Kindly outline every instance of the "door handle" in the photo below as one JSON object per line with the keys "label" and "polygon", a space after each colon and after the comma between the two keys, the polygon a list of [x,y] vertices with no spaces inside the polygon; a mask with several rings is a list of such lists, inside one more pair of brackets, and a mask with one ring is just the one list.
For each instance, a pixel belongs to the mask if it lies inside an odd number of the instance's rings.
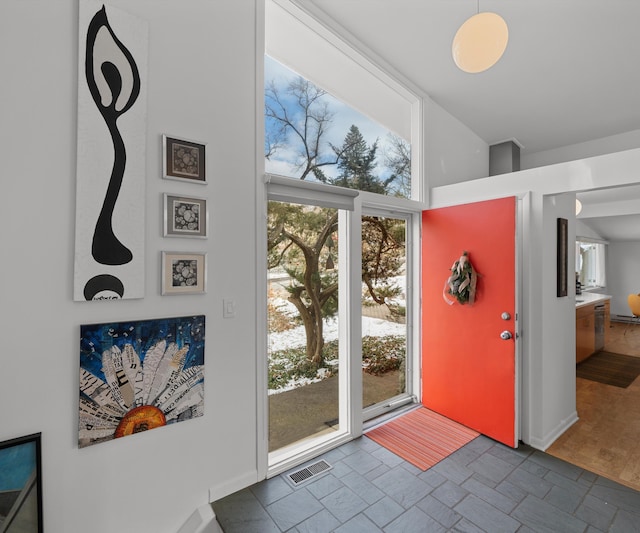
{"label": "door handle", "polygon": [[501,339],[503,340],[507,340],[512,339],[513,336],[512,335],[509,331],[505,330],[500,335]]}

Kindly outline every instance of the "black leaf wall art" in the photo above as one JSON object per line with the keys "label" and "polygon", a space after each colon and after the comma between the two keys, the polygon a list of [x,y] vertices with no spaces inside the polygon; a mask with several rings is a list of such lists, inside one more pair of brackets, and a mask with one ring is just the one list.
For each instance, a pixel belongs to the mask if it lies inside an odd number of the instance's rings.
{"label": "black leaf wall art", "polygon": [[146,110],[146,87],[145,82],[148,41],[148,29],[145,21],[104,4],[87,0],[80,1],[79,53],[76,214],[76,234],[74,300],[95,300],[129,298],[142,298],[144,294],[144,253]]}

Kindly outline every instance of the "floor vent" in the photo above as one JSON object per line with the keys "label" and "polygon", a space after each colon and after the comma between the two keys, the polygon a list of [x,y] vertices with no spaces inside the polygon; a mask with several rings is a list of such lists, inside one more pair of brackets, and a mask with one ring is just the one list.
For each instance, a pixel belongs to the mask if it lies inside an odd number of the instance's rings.
{"label": "floor vent", "polygon": [[286,478],[295,488],[306,482],[326,472],[332,468],[326,461],[321,460],[306,466],[286,475]]}

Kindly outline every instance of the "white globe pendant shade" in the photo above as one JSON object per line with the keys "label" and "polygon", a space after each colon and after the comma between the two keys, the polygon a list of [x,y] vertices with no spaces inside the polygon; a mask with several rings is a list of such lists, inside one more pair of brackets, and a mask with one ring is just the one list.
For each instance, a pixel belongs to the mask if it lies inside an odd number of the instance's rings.
{"label": "white globe pendant shade", "polygon": [[483,12],[475,15],[466,20],[458,30],[453,40],[452,53],[454,61],[459,68],[465,72],[472,73],[479,73],[492,67],[502,56],[506,48],[508,40],[508,28],[504,19],[495,13],[489,12]]}

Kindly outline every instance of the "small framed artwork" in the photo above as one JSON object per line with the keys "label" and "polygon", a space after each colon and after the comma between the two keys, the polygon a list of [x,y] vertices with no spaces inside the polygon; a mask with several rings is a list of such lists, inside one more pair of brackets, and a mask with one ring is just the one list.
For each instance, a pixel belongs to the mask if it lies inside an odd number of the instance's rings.
{"label": "small framed artwork", "polygon": [[564,297],[568,295],[568,220],[563,218],[558,218],[557,221],[557,297]]}
{"label": "small framed artwork", "polygon": [[202,184],[206,184],[206,157],[205,152],[206,144],[184,139],[163,135],[163,178],[169,179],[186,180]]}
{"label": "small framed artwork", "polygon": [[0,443],[0,496],[0,531],[18,531],[32,533],[42,533],[43,529],[42,510],[41,453],[41,433],[26,436],[6,441]]}
{"label": "small framed artwork", "polygon": [[207,200],[202,198],[180,196],[164,193],[164,236],[190,237],[203,238],[207,238],[208,219]]}
{"label": "small framed artwork", "polygon": [[206,291],[206,253],[168,252],[162,252],[162,283],[161,294],[166,295],[189,294],[204,294]]}

